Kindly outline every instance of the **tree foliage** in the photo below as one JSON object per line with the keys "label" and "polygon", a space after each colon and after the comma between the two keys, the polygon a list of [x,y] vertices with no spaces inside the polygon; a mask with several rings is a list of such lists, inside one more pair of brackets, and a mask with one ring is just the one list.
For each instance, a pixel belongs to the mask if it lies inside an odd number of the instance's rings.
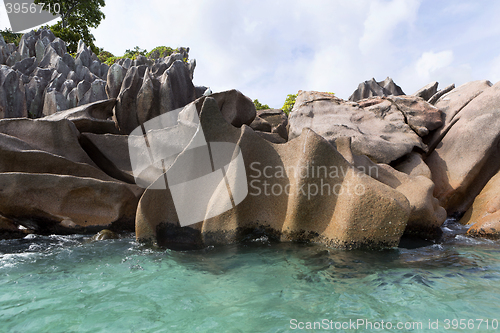
{"label": "tree foliage", "polygon": [[23,34],[13,32],[8,28],[4,30],[0,30],[0,34],[1,34],[3,38],[6,43],[14,43],[17,47]]}
{"label": "tree foliage", "polygon": [[285,114],[289,115],[294,105],[296,100],[297,94],[288,94],[284,104],[282,108],[282,110]]}
{"label": "tree foliage", "polygon": [[261,110],[270,109],[270,107],[266,104],[262,104],[257,100],[259,99],[255,99],[253,102],[256,108],[256,110]]}
{"label": "tree foliage", "polygon": [[56,3],[60,5],[61,20],[54,25],[49,27],[56,37],[63,39],[67,43],[68,51],[72,53],[76,52],[79,40],[81,39],[91,48],[93,52],[97,54],[100,50],[94,45],[95,38],[90,32],[90,28],[97,28],[100,23],[105,16],[101,9],[105,4],[105,0],[34,0],[35,4],[45,3],[44,9],[47,10],[50,8],[50,12],[54,15],[60,14],[55,12],[58,7],[53,7]]}

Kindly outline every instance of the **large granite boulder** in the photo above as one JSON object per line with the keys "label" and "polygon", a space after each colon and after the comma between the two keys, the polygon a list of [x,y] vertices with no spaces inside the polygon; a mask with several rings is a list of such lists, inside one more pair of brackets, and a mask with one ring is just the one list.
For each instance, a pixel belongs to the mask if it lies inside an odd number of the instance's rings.
{"label": "large granite boulder", "polygon": [[490,179],[479,195],[475,198],[473,203],[459,222],[463,224],[471,225],[467,233],[468,235],[485,237],[497,239],[500,238],[500,173],[497,173],[494,177]]}
{"label": "large granite boulder", "polygon": [[[434,193],[449,215],[462,214],[467,211],[476,197],[492,176],[494,176],[500,167],[500,83],[486,88],[487,82],[469,84],[470,89],[457,88],[445,97],[449,96],[450,113],[454,113],[453,119],[443,138],[437,145],[434,151],[425,159],[432,172],[432,178],[436,186]],[[453,102],[452,95],[457,97],[460,102]],[[460,95],[456,95],[461,91],[465,92]]]}
{"label": "large granite boulder", "polygon": [[82,231],[82,228],[93,227],[107,227],[111,226],[127,228],[133,223],[138,200],[144,190],[134,185],[126,184],[107,174],[98,167],[81,147],[79,141],[80,134],[73,123],[66,119],[59,120],[4,119],[0,121],[0,214],[31,228],[34,223],[40,232],[61,232]]}
{"label": "large granite boulder", "polygon": [[[212,192],[205,188],[184,194],[184,210],[180,212],[174,204],[174,185],[164,180],[171,171],[187,170],[202,163],[210,165],[210,161],[193,160],[192,149],[204,149],[199,140],[193,138],[185,148],[170,165],[165,175],[161,174],[146,190],[140,201],[136,218],[136,238],[141,241],[150,241],[163,246],[178,248],[237,242],[250,233],[260,230],[277,239],[288,241],[292,240],[313,241],[337,247],[347,248],[396,246],[406,226],[410,210],[409,202],[403,194],[367,176],[347,162],[334,147],[310,129],[304,129],[301,135],[285,144],[275,145],[263,139],[247,126],[237,128],[229,124],[223,116],[215,99],[208,97],[196,101],[203,137],[210,146],[223,142],[236,145],[228,155],[229,159],[222,163],[214,157],[214,162],[225,166],[224,181],[214,187]],[[180,221],[188,208],[198,211],[200,203],[192,197],[205,197],[206,211],[203,207],[200,222],[182,227]],[[193,106],[188,105],[179,115],[180,122],[177,126],[180,130],[188,117],[186,112]],[[231,189],[232,201],[228,197],[228,188]],[[172,141],[164,138],[165,145]],[[245,164],[233,163],[235,159]],[[316,171],[306,172],[313,167]],[[156,142],[150,138],[149,143]],[[242,197],[243,192],[248,194]]]}
{"label": "large granite boulder", "polygon": [[333,144],[338,137],[351,137],[353,153],[357,155],[366,155],[375,162],[387,164],[404,156],[415,149],[426,150],[426,146],[422,141],[422,136],[441,125],[440,111],[420,98],[407,96],[389,97],[377,97],[360,101],[358,103],[346,102],[330,94],[325,93],[300,91],[289,117],[289,140],[297,137],[304,128],[310,128]]}
{"label": "large granite boulder", "polygon": [[360,83],[358,87],[349,98],[349,101],[355,102],[366,98],[380,96],[389,96],[393,95],[396,96],[401,95],[405,95],[401,88],[393,82],[393,81],[389,76],[383,81],[378,82],[373,78],[370,80]]}
{"label": "large granite boulder", "polygon": [[[257,115],[253,122],[249,126],[256,130],[267,132],[276,133],[286,141],[288,140],[288,117],[282,110],[278,109],[267,109],[265,110],[258,110]],[[258,124],[256,123],[260,123],[260,128],[253,128]],[[267,128],[269,125],[269,129]]]}
{"label": "large granite boulder", "polygon": [[447,215],[443,207],[439,206],[439,202],[433,195],[434,185],[431,179],[431,172],[418,153],[412,153],[408,155],[407,159],[401,161],[397,164],[396,169],[386,164],[377,164],[373,162],[364,155],[358,156],[352,153],[350,145],[350,138],[339,138],[335,143],[338,150],[347,161],[366,174],[382,183],[387,185],[401,193],[408,199],[411,209],[405,233],[409,235],[414,235],[422,237],[433,237],[440,234],[440,227],[446,219]]}
{"label": "large granite boulder", "polygon": [[136,186],[115,181],[103,181],[95,178],[39,173],[12,173],[0,173],[0,210],[1,214],[36,229],[39,233],[50,232],[81,232],[88,228],[96,228],[100,229],[114,227],[122,230],[129,229],[133,224],[137,202],[142,190]]}

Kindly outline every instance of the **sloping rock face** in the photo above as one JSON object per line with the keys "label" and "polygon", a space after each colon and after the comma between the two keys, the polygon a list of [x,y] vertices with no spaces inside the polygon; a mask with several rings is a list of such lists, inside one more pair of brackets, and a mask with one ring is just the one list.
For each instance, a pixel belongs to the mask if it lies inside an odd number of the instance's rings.
{"label": "sloping rock face", "polygon": [[460,223],[465,224],[472,225],[468,231],[468,235],[485,237],[489,238],[498,239],[500,238],[500,173],[497,173],[494,177],[490,179],[479,195],[475,198],[473,204],[467,211],[460,221]]}
{"label": "sloping rock face", "polygon": [[500,166],[500,82],[488,88],[488,82],[483,81],[470,83],[466,86],[459,87],[443,97],[443,104],[448,97],[450,107],[447,112],[455,116],[446,116],[452,120],[442,140],[437,143],[435,149],[425,160],[432,172],[432,178],[436,186],[433,194],[440,200],[440,204],[446,209],[449,215],[459,215],[465,213],[490,178],[496,174]]}
{"label": "sloping rock face", "polygon": [[[116,227],[122,230],[133,228],[137,203],[143,190],[137,186],[120,181],[110,176],[98,167],[79,143],[81,134],[69,119],[51,120],[42,119],[34,120],[26,119],[0,119],[0,214],[12,221],[41,233],[51,233],[81,232],[88,228]],[[101,102],[102,112],[107,108]]]}
{"label": "sloping rock face", "polygon": [[389,97],[377,97],[363,100],[356,103],[346,102],[329,94],[324,93],[300,91],[289,118],[289,138],[292,139],[300,135],[304,128],[310,128],[333,144],[339,137],[352,137],[352,152],[357,155],[366,155],[375,162],[388,164],[406,155],[415,149],[424,150],[428,149],[421,139],[431,131],[442,125],[441,111],[418,97],[405,96]]}
{"label": "sloping rock face", "polygon": [[378,97],[387,96],[392,96],[405,95],[401,88],[393,82],[391,78],[388,77],[383,81],[378,82],[373,78],[370,80],[360,83],[358,87],[349,98],[349,101],[355,102],[366,98],[380,96]]}
{"label": "sloping rock face", "polygon": [[[263,139],[247,126],[239,128],[230,125],[224,118],[215,99],[205,98],[196,102],[205,139],[210,144],[218,142],[229,142],[237,145],[233,157],[240,151],[245,168],[232,166],[225,169],[227,184],[232,189],[244,178],[248,186],[248,194],[242,201],[219,214],[212,214],[221,210],[228,189],[223,183],[209,196],[207,210],[200,222],[181,228],[170,185],[165,189],[155,189],[165,185],[163,174],[147,188],[139,203],[136,220],[136,238],[141,241],[150,241],[166,247],[181,248],[232,243],[242,240],[247,234],[261,230],[280,240],[307,240],[344,248],[372,247],[377,248],[397,245],[406,225],[410,211],[409,203],[404,195],[357,170],[329,143],[309,129],[304,129],[302,134],[288,143],[275,145]],[[191,144],[178,156],[181,156],[197,145]],[[170,168],[176,168],[175,161]],[[182,112],[178,115],[182,120]],[[178,157],[176,161],[183,161]]]}

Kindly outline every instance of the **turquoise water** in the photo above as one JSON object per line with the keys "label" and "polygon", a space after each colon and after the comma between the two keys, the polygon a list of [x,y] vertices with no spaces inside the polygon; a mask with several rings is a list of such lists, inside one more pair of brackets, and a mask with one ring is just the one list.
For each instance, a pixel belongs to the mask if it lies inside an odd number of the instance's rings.
{"label": "turquoise water", "polygon": [[[238,245],[183,252],[151,250],[136,243],[132,237],[91,243],[88,236],[29,236],[25,239],[0,241],[0,332],[295,332],[430,332],[500,332],[500,327],[493,329],[500,319],[500,242],[468,238],[463,235],[464,229],[450,223],[444,230],[444,240],[418,247],[411,245],[388,251],[338,251],[315,245],[289,243],[281,244],[270,242],[264,237]],[[472,328],[460,329],[458,320],[455,331],[450,320],[447,331],[445,319],[465,319]],[[350,321],[365,320],[365,325],[345,327]],[[322,324],[322,328],[306,329],[307,322]],[[429,320],[434,323],[438,320],[438,330],[428,330]],[[397,322],[405,323],[408,329],[396,329]],[[422,329],[407,326],[422,321]],[[388,322],[394,327],[387,330]]]}

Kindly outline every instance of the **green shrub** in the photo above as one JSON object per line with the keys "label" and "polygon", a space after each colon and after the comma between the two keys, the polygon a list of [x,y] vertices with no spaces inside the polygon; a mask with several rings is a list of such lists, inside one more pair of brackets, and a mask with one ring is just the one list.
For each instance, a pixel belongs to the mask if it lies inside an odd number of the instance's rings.
{"label": "green shrub", "polygon": [[147,58],[152,59],[158,59],[163,58],[169,56],[174,53],[179,52],[179,49],[174,49],[170,47],[162,46],[158,46],[146,54]]}
{"label": "green shrub", "polygon": [[297,94],[288,94],[284,104],[282,108],[282,110],[285,114],[289,115],[294,105],[296,100]]}
{"label": "green shrub", "polygon": [[266,104],[262,104],[257,100],[259,99],[255,99],[253,102],[256,108],[256,110],[261,110],[270,109],[270,107]]}
{"label": "green shrub", "polygon": [[98,55],[97,56],[100,62],[103,63],[107,63],[107,60],[110,58],[114,58],[115,56],[111,53],[102,49],[98,50],[100,51]]}

